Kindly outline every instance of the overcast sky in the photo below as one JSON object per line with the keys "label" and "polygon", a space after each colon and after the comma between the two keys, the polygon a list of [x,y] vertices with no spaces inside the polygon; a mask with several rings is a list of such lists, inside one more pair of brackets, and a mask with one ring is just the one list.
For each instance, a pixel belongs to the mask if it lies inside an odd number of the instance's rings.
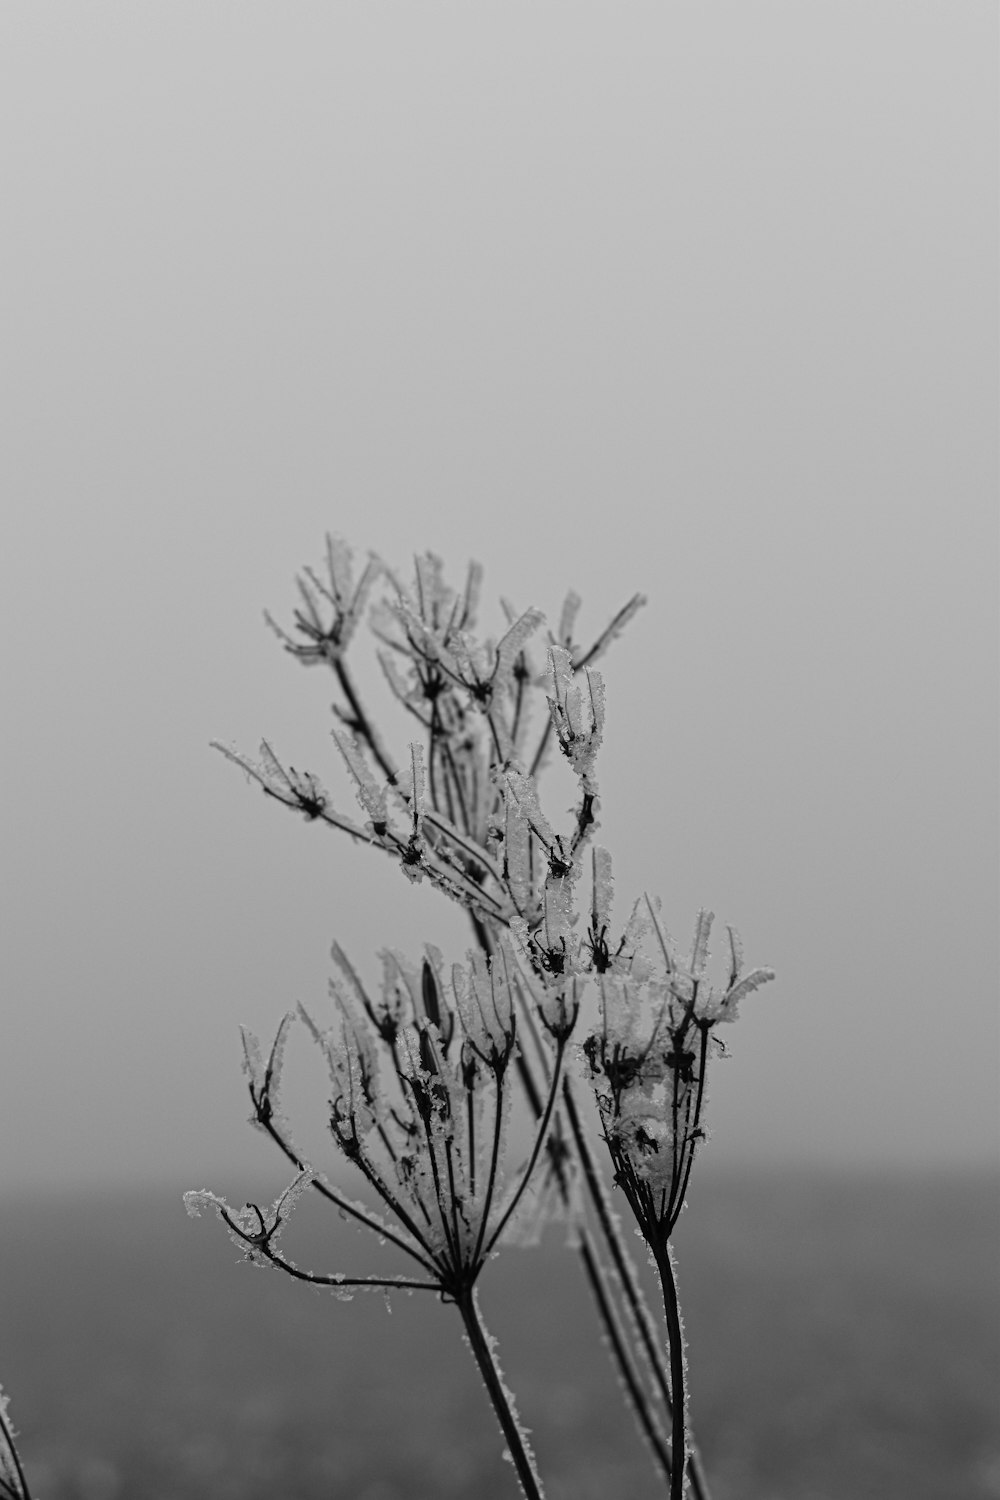
{"label": "overcast sky", "polygon": [[[785,1160],[939,1166],[997,1159],[997,8],[987,3],[606,3],[30,3],[0,14],[3,764],[0,1184],[178,1180],[232,1191],[272,1157],[247,1124],[237,1023],[266,1030],[297,1000],[322,1004],[334,937],[373,975],[377,948],[435,941],[459,959],[469,941],[462,920],[379,858],[269,804],[207,746],[214,736],[253,750],[262,734],[353,806],[329,733],[333,679],[300,670],[262,626],[262,607],[289,621],[295,571],[320,559],[328,528],[408,572],[415,550],[434,549],[458,577],[470,556],[486,565],[485,597],[556,612],[569,585],[584,594],[584,637],[639,588],[650,603],[608,659],[601,840],[615,853],[622,904],[648,886],[682,938],[703,904],[740,928],[750,962],[774,965],[779,981],[748,1000],[712,1089],[710,1158],[720,1166]],[[292,1060],[293,1095],[321,1115],[323,1084],[308,1055]],[[399,754],[408,732],[397,718],[385,725]]]}

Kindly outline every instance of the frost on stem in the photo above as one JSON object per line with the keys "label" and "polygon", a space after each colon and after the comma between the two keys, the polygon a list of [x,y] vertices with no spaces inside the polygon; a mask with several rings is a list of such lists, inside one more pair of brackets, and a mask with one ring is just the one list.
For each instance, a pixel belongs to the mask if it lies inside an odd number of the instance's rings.
{"label": "frost on stem", "polygon": [[459,1304],[466,1330],[466,1339],[485,1383],[508,1446],[502,1456],[514,1465],[522,1492],[528,1500],[543,1500],[543,1490],[534,1454],[529,1443],[529,1431],[521,1422],[516,1409],[512,1392],[506,1383],[499,1365],[496,1341],[483,1324],[474,1288]]}

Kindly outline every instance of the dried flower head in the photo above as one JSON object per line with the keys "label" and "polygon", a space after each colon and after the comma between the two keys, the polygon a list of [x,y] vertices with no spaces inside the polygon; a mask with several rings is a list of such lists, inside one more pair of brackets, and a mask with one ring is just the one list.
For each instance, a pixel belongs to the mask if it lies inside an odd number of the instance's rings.
{"label": "dried flower head", "polygon": [[[373,999],[339,946],[334,946],[333,1025],[323,1029],[303,1007],[298,1016],[326,1059],[330,1084],[328,1126],[338,1148],[379,1198],[382,1212],[348,1202],[308,1166],[294,1146],[278,1099],[282,1058],[294,1015],[284,1017],[266,1061],[254,1036],[244,1032],[244,1051],[255,1124],[272,1135],[301,1170],[294,1183],[268,1212],[253,1203],[236,1212],[212,1193],[187,1194],[189,1212],[214,1206],[249,1259],[333,1287],[364,1285],[428,1287],[458,1302],[471,1289],[519,1206],[544,1144],[559,1086],[568,1032],[555,1038],[548,1096],[527,1163],[505,1181],[506,1129],[511,1104],[510,1066],[517,1049],[517,984],[525,994],[513,949],[504,941],[491,959],[472,953],[446,977],[441,953],[430,945],[418,966],[390,949],[383,952],[381,994]],[[312,1182],[354,1217],[403,1250],[417,1263],[427,1280],[318,1276],[298,1270],[275,1245],[298,1194]]]}
{"label": "dried flower head", "polygon": [[[728,976],[721,986],[707,979],[708,947],[714,914],[700,911],[689,955],[681,961],[649,897],[637,905],[614,955],[607,944],[605,894],[610,888],[610,865],[602,850],[600,880],[595,874],[595,903],[590,939],[599,969],[600,1022],[583,1044],[617,1185],[622,1188],[646,1239],[666,1243],[682,1208],[696,1149],[705,1134],[706,1073],[709,1057],[724,1050],[714,1031],[719,1025],[736,1019],[740,1000],[774,977],[772,969],[758,968],[742,974],[742,948],[735,930],[728,928]],[[645,952],[644,939],[655,935],[654,954]]]}

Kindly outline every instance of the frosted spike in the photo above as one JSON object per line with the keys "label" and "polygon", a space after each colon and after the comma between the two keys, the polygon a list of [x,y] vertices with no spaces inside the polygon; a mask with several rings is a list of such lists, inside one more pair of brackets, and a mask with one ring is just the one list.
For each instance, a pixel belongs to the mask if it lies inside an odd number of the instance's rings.
{"label": "frosted spike", "polygon": [[[249,1032],[243,1035],[244,1061],[244,1071],[250,1072],[251,1066],[255,1070],[250,1076],[255,1095],[255,1109],[260,1110],[262,1098],[266,1098],[272,1116],[279,1116],[279,1099],[281,1075],[288,1032],[290,1026],[295,1017],[295,1012],[289,1010],[281,1019],[265,1063],[258,1047],[255,1057],[252,1047],[248,1051],[247,1036],[253,1044],[257,1041]],[[262,1121],[256,1112],[251,1118],[251,1123],[259,1125]]]}
{"label": "frosted spike", "polygon": [[525,611],[509,628],[496,647],[496,657],[495,676],[500,681],[506,679],[512,668],[515,658],[523,648],[526,642],[544,621],[544,613],[534,608]]}
{"label": "frosted spike", "polygon": [[331,949],[331,956],[364,1010],[370,1014],[372,1009],[371,1003],[355,970],[342,947],[335,940]]}
{"label": "frosted spike", "polygon": [[429,551],[415,559],[416,588],[418,608],[422,619],[431,630],[438,631],[443,627],[449,618],[455,593],[444,583],[442,558]]}
{"label": "frosted spike", "polygon": [[647,601],[646,596],[636,593],[616,615],[595,643],[586,654],[585,658],[576,665],[588,665],[597,660],[624,629],[638,611]]}
{"label": "frosted spike", "polygon": [[255,1034],[246,1027],[241,1025],[240,1030],[244,1056],[242,1068],[255,1090],[263,1088],[265,1069],[259,1040]]}
{"label": "frosted spike", "polygon": [[640,1000],[641,988],[623,976],[607,973],[598,977],[601,1029],[605,1038],[612,1044],[617,1043],[633,1051],[639,1051],[643,1044],[639,1036],[641,1016]]}
{"label": "frosted spike", "polygon": [[[248,777],[254,780],[267,791],[274,789],[273,779],[270,775],[266,765],[256,763],[243,753],[218,741],[211,741],[210,746],[218,751],[227,759],[242,769]],[[274,759],[266,742],[262,742],[261,751],[266,751],[272,761]],[[287,789],[287,777],[281,774],[281,785],[283,790]]]}
{"label": "frosted spike", "polygon": [[328,571],[333,595],[340,610],[346,610],[352,602],[352,551],[341,537],[328,533],[326,538]]}
{"label": "frosted spike", "polygon": [[544,924],[547,948],[552,949],[560,948],[568,952],[576,917],[573,908],[573,883],[570,877],[559,877],[548,875],[544,888]]}
{"label": "frosted spike", "polygon": [[321,1029],[303,1004],[299,1001],[298,1010],[298,1015],[305,1025],[313,1040],[326,1051],[329,1045],[329,1033]]}
{"label": "frosted spike", "polygon": [[408,1021],[420,1014],[420,982],[418,973],[402,954],[394,950],[384,949],[379,952],[383,967],[382,993],[385,1006],[390,1014],[403,1014]]}
{"label": "frosted spike", "polygon": [[413,741],[410,745],[411,769],[410,789],[413,823],[413,835],[417,840],[423,836],[423,818],[426,790],[426,775],[423,745]]}
{"label": "frosted spike", "polygon": [[[283,629],[266,608],[262,613],[267,625],[281,642],[285,649],[295,654],[299,654],[301,648],[298,642]],[[304,658],[308,664],[313,664],[318,661],[318,657],[309,656]]]}
{"label": "frosted spike", "polygon": [[735,1019],[736,1008],[742,998],[775,979],[775,970],[761,967],[750,971],[731,987],[722,1000],[722,1014],[719,1019]]}
{"label": "frosted spike", "polygon": [[[308,629],[308,633],[316,637],[324,635],[323,626],[317,603],[305,580],[301,576],[296,578],[296,585],[305,609],[305,616],[297,611],[296,617],[301,628]],[[304,572],[309,581],[318,592],[324,595],[334,603],[335,601],[309,568],[305,568]]]}
{"label": "frosted spike", "polygon": [[381,668],[391,690],[398,701],[405,705],[415,705],[422,701],[422,692],[417,681],[408,682],[396,665],[395,657],[387,650],[379,650],[376,654]]}
{"label": "frosted spike", "polygon": [[457,628],[461,631],[473,630],[476,626],[483,573],[483,567],[476,561],[470,561],[468,571],[461,612],[457,621]]}
{"label": "frosted spike", "polygon": [[206,1188],[199,1190],[186,1190],[183,1195],[183,1201],[187,1215],[193,1218],[200,1217],[203,1209],[208,1208],[217,1208],[221,1206],[227,1206],[226,1201]]}
{"label": "frosted spike", "polygon": [[513,1006],[506,959],[501,956],[488,960],[479,952],[469,952],[467,956],[469,967],[465,972],[457,964],[453,967],[452,982],[463,1030],[471,1043],[483,1057],[500,1056],[506,1052],[513,1030]]}
{"label": "frosted spike", "polygon": [[595,846],[592,851],[592,917],[595,929],[599,934],[603,927],[609,927],[613,900],[614,881],[610,851],[601,846]]}
{"label": "frosted spike", "polygon": [[728,925],[726,929],[730,948],[730,974],[727,988],[731,990],[742,972],[743,960],[743,946],[738,933],[732,926]]}
{"label": "frosted spike", "polygon": [[700,979],[704,974],[708,956],[708,945],[711,929],[714,919],[714,913],[703,908],[699,912],[696,923],[695,933],[688,965],[688,971],[693,979]]}
{"label": "frosted spike", "polygon": [[585,672],[589,693],[589,714],[592,728],[591,735],[595,748],[602,740],[605,720],[606,692],[603,675],[599,672],[588,668]]}
{"label": "frosted spike", "polygon": [[568,693],[572,691],[574,676],[574,672],[570,652],[560,644],[549,647],[549,670],[552,677],[553,695],[556,702],[561,708],[565,703]]}
{"label": "frosted spike", "polygon": [[655,905],[647,893],[644,898],[647,911],[663,957],[665,971],[668,975],[673,974],[677,967],[677,958],[675,946],[670,936],[662,925],[659,916],[660,903],[657,897]]}
{"label": "frosted spike", "polygon": [[277,1198],[272,1206],[269,1215],[265,1216],[265,1222],[270,1231],[270,1243],[275,1243],[280,1236],[299,1198],[312,1183],[314,1174],[310,1168],[306,1167],[299,1173]]}
{"label": "frosted spike", "polygon": [[512,899],[518,912],[525,912],[533,895],[530,876],[530,830],[528,821],[521,808],[512,797],[504,797],[504,837],[502,851],[503,859],[506,869],[506,882]]}
{"label": "frosted spike", "polygon": [[545,846],[546,850],[550,849],[556,844],[556,836],[540,806],[536,784],[532,778],[516,767],[503,772],[499,783],[501,794],[525,821],[531,830]]}
{"label": "frosted spike", "polygon": [[577,616],[582,603],[580,595],[571,589],[567,594],[561,612],[558,631],[558,642],[568,649],[571,645],[573,633]]}
{"label": "frosted spike", "polygon": [[423,1015],[443,1035],[442,1021],[447,1012],[442,1010],[443,989],[440,978],[442,956],[440,951],[427,944],[425,950],[427,955],[421,969],[421,994]]}
{"label": "frosted spike", "polygon": [[331,733],[355,782],[359,802],[368,815],[374,828],[387,823],[387,789],[379,786],[365,760],[356,741],[345,733],[335,729]]}
{"label": "frosted spike", "polygon": [[561,646],[551,646],[549,654],[554,695],[548,699],[552,722],[563,751],[586,790],[596,795],[595,767],[597,754],[603,735],[605,700],[603,679],[599,673],[586,671],[583,686],[575,677],[569,652]]}
{"label": "frosted spike", "polygon": [[369,611],[369,626],[376,638],[399,653],[410,656],[410,650],[401,637],[400,627],[402,622],[399,606],[400,599],[405,598],[405,591],[390,570],[383,565],[382,571],[397,591],[397,598],[393,601],[382,599],[373,603]]}

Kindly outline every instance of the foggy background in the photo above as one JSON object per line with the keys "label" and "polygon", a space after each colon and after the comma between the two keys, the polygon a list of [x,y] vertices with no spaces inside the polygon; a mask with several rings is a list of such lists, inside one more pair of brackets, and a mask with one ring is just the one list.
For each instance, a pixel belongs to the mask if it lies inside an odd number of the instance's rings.
{"label": "foggy background", "polygon": [[[321,563],[327,529],[410,574],[414,551],[436,550],[458,582],[470,556],[485,563],[484,620],[499,625],[498,596],[556,615],[569,586],[581,591],[584,641],[637,589],[650,603],[602,664],[609,690],[599,839],[614,851],[621,916],[644,887],[662,895],[669,927],[683,943],[702,903],[741,929],[749,962],[774,965],[779,981],[748,1001],[712,1083],[708,1163],[982,1167],[997,1156],[996,13],[990,4],[300,4],[33,4],[0,14],[3,780],[0,1188],[174,1181],[241,1191],[235,1176],[273,1165],[267,1144],[247,1127],[237,1023],[266,1032],[299,1000],[322,1005],[333,938],[372,976],[377,948],[435,942],[460,959],[468,942],[465,920],[382,859],[269,803],[207,745],[215,736],[253,753],[264,734],[286,760],[319,773],[346,812],[355,806],[329,734],[333,676],[299,669],[262,625],[261,608],[290,624],[296,570]],[[306,1051],[291,1060],[293,1094],[322,1111],[323,1084]],[[353,661],[381,705],[361,633]],[[382,722],[397,755],[409,733],[398,715]],[[569,801],[554,777],[550,815]]]}

